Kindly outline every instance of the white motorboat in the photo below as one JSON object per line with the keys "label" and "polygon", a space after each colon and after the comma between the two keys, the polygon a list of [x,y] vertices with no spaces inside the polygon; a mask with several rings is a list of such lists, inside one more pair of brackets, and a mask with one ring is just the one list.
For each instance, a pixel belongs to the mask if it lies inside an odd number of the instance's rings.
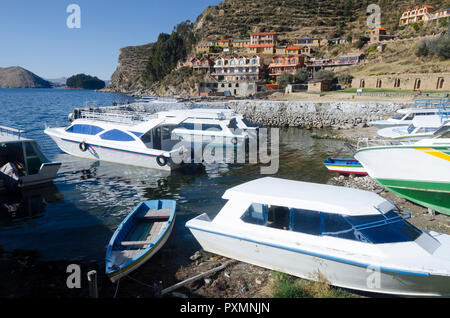
{"label": "white motorboat", "polygon": [[361,140],[358,145],[355,157],[361,163],[372,178],[389,190],[411,201],[444,214],[450,215],[450,121],[433,133],[433,138],[426,138],[415,142],[394,144],[385,143],[381,140],[377,143],[373,141]]}
{"label": "white motorboat", "polygon": [[412,123],[408,126],[397,126],[393,127],[385,128],[378,130],[377,135],[382,138],[386,138],[402,142],[406,142],[415,141],[425,138],[432,138],[434,133],[441,127],[445,124],[445,119],[438,115],[431,116],[417,116],[413,119]]}
{"label": "white motorboat", "polygon": [[[165,170],[169,171],[179,167],[183,163],[192,163],[192,143],[219,145],[226,144],[239,144],[247,137],[247,131],[240,129],[242,120],[230,110],[204,109],[174,110],[149,114],[144,112],[126,111],[116,108],[109,109],[107,107],[85,110],[78,110],[76,114],[68,116],[73,120],[68,127],[46,128],[45,132],[56,142],[60,149],[67,153],[78,157]],[[234,129],[233,123],[239,128]],[[202,163],[200,159],[195,163]]]}
{"label": "white motorboat", "polygon": [[24,137],[24,131],[17,129],[8,127],[0,126],[0,191],[9,190],[13,190],[17,188],[26,188],[52,182],[62,164],[59,162],[50,162],[41,151],[37,143],[32,139]]}
{"label": "white motorboat", "polygon": [[438,108],[423,109],[419,108],[407,108],[405,109],[399,109],[391,118],[384,120],[375,121],[369,122],[369,125],[381,128],[385,128],[397,126],[408,126],[412,123],[413,119],[417,116],[432,116],[441,115],[450,116],[450,110],[446,109]]}
{"label": "white motorboat", "polygon": [[269,177],[251,181],[227,190],[223,197],[227,202],[219,213],[211,221],[207,214],[203,214],[185,223],[204,250],[238,260],[315,281],[319,275],[324,278],[332,285],[357,290],[387,294],[414,296],[450,296],[450,235],[418,229],[405,220],[410,215],[374,193],[355,189],[280,179]]}

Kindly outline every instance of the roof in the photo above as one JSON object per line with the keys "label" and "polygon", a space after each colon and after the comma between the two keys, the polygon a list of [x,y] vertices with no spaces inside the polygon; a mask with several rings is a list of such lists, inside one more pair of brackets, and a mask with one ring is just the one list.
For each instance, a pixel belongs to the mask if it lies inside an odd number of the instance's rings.
{"label": "roof", "polygon": [[255,45],[250,45],[247,47],[251,48],[266,47],[273,47],[276,45],[272,44],[253,44]]}
{"label": "roof", "polygon": [[381,213],[375,207],[386,213],[394,207],[391,203],[374,193],[357,189],[321,184],[296,181],[271,177],[264,177],[240,185],[227,190],[223,196],[224,199],[237,199],[241,201],[264,204],[283,206],[293,208],[302,209],[347,215],[358,215],[377,214]]}
{"label": "roof", "polygon": [[285,49],[289,50],[299,50],[302,48],[299,46],[290,46]]}

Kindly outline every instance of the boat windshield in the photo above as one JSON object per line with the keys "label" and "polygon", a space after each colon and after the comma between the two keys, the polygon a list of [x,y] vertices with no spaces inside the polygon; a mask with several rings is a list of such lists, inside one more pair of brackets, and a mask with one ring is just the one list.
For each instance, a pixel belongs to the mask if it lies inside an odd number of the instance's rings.
{"label": "boat windshield", "polygon": [[392,210],[384,214],[351,216],[316,211],[264,205],[253,203],[244,214],[241,219],[245,222],[258,225],[292,231],[310,235],[323,236],[327,236],[375,244],[392,243],[414,241],[422,234],[422,231],[413,226],[405,220],[403,211]]}
{"label": "boat windshield", "polygon": [[416,127],[412,124],[410,125],[409,125],[407,130],[408,134],[410,134],[414,131]]}
{"label": "boat windshield", "polygon": [[406,115],[401,113],[400,113],[395,113],[391,118],[396,120],[400,120]]}

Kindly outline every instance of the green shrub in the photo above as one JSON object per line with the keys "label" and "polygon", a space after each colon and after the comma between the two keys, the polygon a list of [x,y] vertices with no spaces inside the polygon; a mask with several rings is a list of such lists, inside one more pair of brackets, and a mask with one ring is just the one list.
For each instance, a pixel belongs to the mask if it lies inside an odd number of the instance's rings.
{"label": "green shrub", "polygon": [[289,84],[293,82],[293,75],[287,72],[282,72],[277,81],[279,88],[283,89]]}
{"label": "green shrub", "polygon": [[423,56],[434,55],[444,59],[450,59],[450,25],[448,30],[435,39],[429,40],[424,40],[419,44],[418,48],[415,53],[419,57]]}

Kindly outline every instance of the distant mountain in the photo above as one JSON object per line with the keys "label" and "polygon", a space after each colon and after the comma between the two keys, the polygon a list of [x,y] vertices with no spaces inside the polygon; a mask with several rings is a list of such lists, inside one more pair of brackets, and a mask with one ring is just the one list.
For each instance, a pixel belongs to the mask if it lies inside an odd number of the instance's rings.
{"label": "distant mountain", "polygon": [[17,67],[12,67],[0,68],[0,88],[51,88],[52,86],[50,82],[45,80],[33,73],[21,67],[15,66]]}
{"label": "distant mountain", "polygon": [[65,77],[59,77],[61,78],[49,79],[45,79],[48,81],[52,84],[54,85],[52,86],[65,86],[66,84],[67,78]]}

